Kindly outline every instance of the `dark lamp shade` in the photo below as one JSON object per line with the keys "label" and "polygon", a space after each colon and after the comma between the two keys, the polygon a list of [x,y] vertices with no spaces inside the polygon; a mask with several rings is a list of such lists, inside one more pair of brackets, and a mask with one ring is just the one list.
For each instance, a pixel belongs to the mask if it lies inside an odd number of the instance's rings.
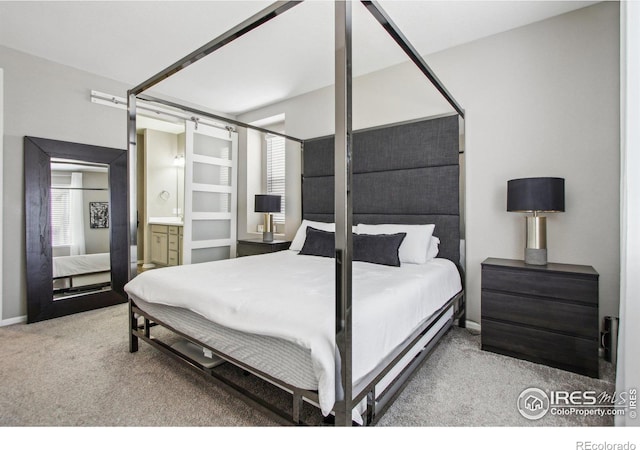
{"label": "dark lamp shade", "polygon": [[263,212],[267,213],[272,212],[281,212],[281,197],[278,195],[255,195],[255,212]]}
{"label": "dark lamp shade", "polygon": [[540,177],[538,178],[527,178],[508,180],[507,205],[507,211],[516,212],[531,212],[535,211],[544,212],[565,212],[564,187],[564,178]]}

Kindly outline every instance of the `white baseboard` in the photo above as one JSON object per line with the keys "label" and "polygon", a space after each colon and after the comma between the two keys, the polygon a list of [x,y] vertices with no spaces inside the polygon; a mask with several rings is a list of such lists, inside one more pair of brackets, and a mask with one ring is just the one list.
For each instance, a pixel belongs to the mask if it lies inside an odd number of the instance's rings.
{"label": "white baseboard", "polygon": [[476,322],[468,320],[466,320],[465,323],[466,328],[473,331],[480,332],[481,332],[481,325]]}
{"label": "white baseboard", "polygon": [[26,323],[28,317],[24,316],[19,316],[12,318],[8,319],[0,320],[0,327],[23,323]]}

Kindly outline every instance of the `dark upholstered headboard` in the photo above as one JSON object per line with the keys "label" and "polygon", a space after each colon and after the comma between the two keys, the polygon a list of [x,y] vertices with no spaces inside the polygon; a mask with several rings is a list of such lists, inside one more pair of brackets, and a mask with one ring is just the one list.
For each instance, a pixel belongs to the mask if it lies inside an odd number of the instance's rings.
{"label": "dark upholstered headboard", "polygon": [[[382,223],[435,224],[434,235],[441,240],[439,257],[451,259],[458,267],[460,258],[459,179],[459,128],[458,115],[451,116],[353,132],[353,224],[363,223],[376,224]],[[334,136],[305,140],[302,205],[304,219],[327,222],[334,222]]]}

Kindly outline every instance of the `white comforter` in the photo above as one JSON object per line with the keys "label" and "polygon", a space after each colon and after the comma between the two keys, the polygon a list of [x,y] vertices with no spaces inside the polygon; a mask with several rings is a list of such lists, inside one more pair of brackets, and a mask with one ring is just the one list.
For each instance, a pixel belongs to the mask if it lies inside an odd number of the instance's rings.
{"label": "white comforter", "polygon": [[100,253],[96,254],[90,254],[70,256],[53,257],[53,278],[60,277],[69,276],[106,271],[110,271],[110,253]]}
{"label": "white comforter", "polygon": [[[186,308],[224,326],[245,332],[283,338],[309,349],[318,381],[318,390],[321,410],[325,416],[333,409],[335,398],[334,259],[299,255],[293,251],[284,251],[270,254],[146,271],[129,282],[124,288],[127,293],[148,302]],[[354,382],[367,374],[392,350],[396,347],[424,320],[462,288],[456,267],[448,260],[436,259],[422,265],[406,264],[399,268],[359,262],[353,262],[353,315],[353,354],[352,365]]]}

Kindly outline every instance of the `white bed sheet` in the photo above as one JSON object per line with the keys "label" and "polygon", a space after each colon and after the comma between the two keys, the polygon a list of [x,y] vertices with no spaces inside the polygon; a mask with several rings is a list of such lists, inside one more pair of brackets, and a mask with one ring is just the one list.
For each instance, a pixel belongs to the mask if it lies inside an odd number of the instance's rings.
{"label": "white bed sheet", "polygon": [[53,259],[53,278],[106,271],[110,271],[110,253],[99,253],[97,254],[91,254],[55,257]]}
{"label": "white bed sheet", "polygon": [[[292,250],[207,263],[172,267],[143,272],[124,286],[127,293],[148,302],[186,308],[218,324],[241,331],[286,339],[310,350],[318,385],[321,412],[326,415],[333,409],[335,399],[334,292],[335,259],[300,255]],[[454,264],[447,260],[437,258],[423,265],[406,264],[401,267],[392,267],[360,262],[353,262],[353,333],[353,355],[352,366],[354,383],[371,371],[421,323],[461,289],[460,277]]]}

